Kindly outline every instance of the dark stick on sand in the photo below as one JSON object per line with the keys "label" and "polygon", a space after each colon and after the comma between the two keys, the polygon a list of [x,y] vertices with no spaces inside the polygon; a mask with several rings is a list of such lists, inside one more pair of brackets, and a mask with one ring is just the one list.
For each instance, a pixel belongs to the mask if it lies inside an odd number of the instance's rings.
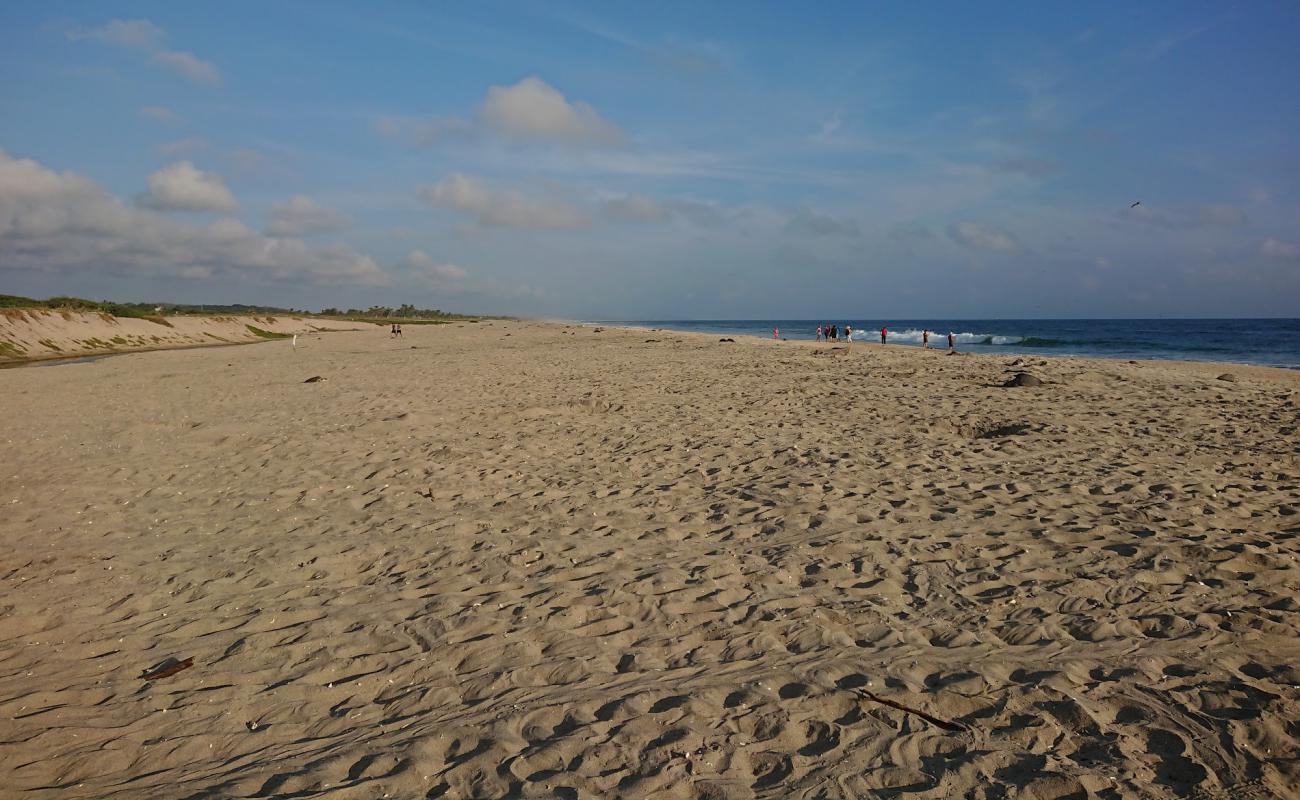
{"label": "dark stick on sand", "polygon": [[957,723],[941,719],[919,710],[904,705],[888,699],[880,697],[869,691],[861,689],[855,690],[860,697],[918,716],[936,726],[943,729],[955,732],[964,732],[968,729]]}
{"label": "dark stick on sand", "polygon": [[147,670],[141,675],[141,679],[148,681],[153,681],[172,676],[194,665],[192,657],[179,661],[170,658],[160,664],[152,670]]}

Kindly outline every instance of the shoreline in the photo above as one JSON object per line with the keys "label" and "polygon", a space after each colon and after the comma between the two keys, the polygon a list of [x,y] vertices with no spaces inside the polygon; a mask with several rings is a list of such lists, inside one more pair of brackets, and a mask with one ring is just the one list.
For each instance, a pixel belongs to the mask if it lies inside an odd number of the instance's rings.
{"label": "shoreline", "polygon": [[[1300,367],[1288,367],[1210,360],[1166,358],[1140,359],[1055,353],[989,352],[959,348],[953,354],[958,357],[973,357],[981,359],[1041,359],[1049,361],[1061,360],[1082,363],[1095,362],[1114,365],[1185,366],[1194,371],[1219,372],[1236,369],[1265,377],[1269,376],[1286,381],[1300,382]],[[764,342],[770,345],[786,345],[821,348],[845,348],[845,342],[822,342],[804,339],[773,339],[754,334],[734,333],[715,333],[608,323],[575,322],[553,324],[567,324],[583,328],[604,327],[611,329],[664,333],[696,337],[716,342],[719,337],[743,339],[749,342]],[[880,351],[889,352],[916,351],[923,354],[949,355],[946,346],[925,348],[910,344],[892,344],[880,345],[878,341],[854,341],[849,353]],[[539,325],[553,323],[537,321]]]}
{"label": "shoreline", "polygon": [[[1173,355],[1157,357],[1149,357],[1136,353],[1125,355],[1109,355],[1102,353],[1074,352],[1059,352],[1049,348],[1021,347],[1015,342],[993,345],[958,341],[957,352],[976,355],[1045,358],[1076,358],[1121,361],[1199,363],[1247,367],[1259,367],[1300,372],[1300,363],[1264,363],[1259,360],[1227,360],[1211,357],[1185,357]],[[659,330],[720,336],[743,336],[762,340],[773,341],[769,335],[724,330],[710,331],[666,327],[652,328],[644,324],[604,321],[600,322],[578,321],[578,325],[647,330]],[[875,330],[857,329],[854,335],[867,337],[855,339],[854,345],[879,346]],[[1026,320],[953,320],[957,323],[1015,324]],[[893,347],[923,349],[919,342],[891,342],[886,346]],[[808,338],[782,338],[791,343],[831,344]],[[1033,322],[1065,323],[1078,322],[1104,322],[1104,320],[1027,320]],[[1291,322],[1292,318],[1266,318],[1259,320],[1243,320],[1249,322]],[[944,343],[944,336],[936,331],[931,331],[933,341]],[[946,344],[936,344],[928,349],[946,351]],[[749,320],[718,320],[709,322],[752,322]],[[1116,320],[1116,322],[1143,322],[1147,320]],[[691,320],[667,322],[689,324]],[[844,345],[844,340],[837,340],[835,345]],[[1173,320],[1177,322],[1202,320]],[[903,324],[911,322],[904,319]]]}

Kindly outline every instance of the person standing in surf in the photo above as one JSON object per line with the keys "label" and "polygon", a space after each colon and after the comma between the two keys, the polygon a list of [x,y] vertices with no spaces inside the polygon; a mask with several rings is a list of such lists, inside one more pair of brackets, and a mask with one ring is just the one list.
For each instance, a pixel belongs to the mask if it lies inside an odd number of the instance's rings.
{"label": "person standing in surf", "polygon": [[816,329],[816,341],[820,342],[822,339],[822,333],[823,329],[821,325],[818,325]]}
{"label": "person standing in surf", "polygon": [[880,336],[881,344],[884,345],[887,343],[887,338],[888,332],[886,327],[882,326],[880,330]]}
{"label": "person standing in surf", "polygon": [[955,337],[954,333],[950,331],[950,332],[947,336],[948,350],[950,353],[955,351]]}
{"label": "person standing in surf", "polygon": [[929,331],[923,328],[922,335],[923,349],[928,349]]}

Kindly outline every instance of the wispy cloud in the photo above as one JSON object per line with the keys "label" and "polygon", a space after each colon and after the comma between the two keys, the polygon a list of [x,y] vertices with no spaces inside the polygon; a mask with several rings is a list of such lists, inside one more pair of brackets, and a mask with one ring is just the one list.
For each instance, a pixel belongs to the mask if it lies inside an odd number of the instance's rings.
{"label": "wispy cloud", "polygon": [[1021,246],[1009,232],[989,225],[968,221],[952,224],[947,231],[950,238],[957,243],[970,248],[1006,253],[1013,253],[1021,250]]}
{"label": "wispy cloud", "polygon": [[797,235],[815,237],[841,237],[856,238],[862,234],[857,222],[851,219],[843,219],[807,209],[801,209],[791,216],[784,227],[787,232]]}
{"label": "wispy cloud", "polygon": [[178,117],[171,109],[161,106],[145,106],[140,109],[140,114],[147,118],[158,122],[170,124],[178,121]]}
{"label": "wispy cloud", "polygon": [[494,186],[479,178],[457,173],[436,184],[421,190],[420,197],[428,205],[455,211],[468,215],[478,226],[520,229],[573,229],[587,226],[589,221],[586,215],[578,208],[559,199],[536,197],[515,189]]}
{"label": "wispy cloud", "polygon": [[302,195],[295,195],[285,202],[272,207],[265,233],[274,236],[299,236],[343,230],[351,225],[351,219],[346,215],[336,210],[320,206],[312,198]]}
{"label": "wispy cloud", "polygon": [[168,159],[183,159],[192,158],[207,149],[210,144],[202,137],[194,136],[164,143],[157,148],[160,155]]}
{"label": "wispy cloud", "polygon": [[220,85],[221,80],[219,70],[212,62],[204,60],[189,51],[166,49],[165,44],[167,36],[165,30],[148,20],[128,20],[114,19],[101,26],[93,28],[77,28],[66,32],[70,41],[87,41],[142,52],[150,55],[152,61],[199,84],[210,86]]}
{"label": "wispy cloud", "polygon": [[1263,255],[1269,258],[1277,259],[1292,260],[1300,258],[1300,246],[1293,243],[1283,241],[1273,238],[1268,238],[1261,245],[1260,250]]}

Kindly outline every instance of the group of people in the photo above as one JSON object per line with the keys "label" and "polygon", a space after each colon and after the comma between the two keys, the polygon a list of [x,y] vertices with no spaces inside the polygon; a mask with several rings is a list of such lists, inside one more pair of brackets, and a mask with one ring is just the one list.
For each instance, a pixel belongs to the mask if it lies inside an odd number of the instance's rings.
{"label": "group of people", "polygon": [[400,324],[392,324],[390,334],[390,338],[402,338],[402,328]]}
{"label": "group of people", "polygon": [[[836,324],[816,326],[816,341],[839,341],[840,329]],[[852,344],[854,330],[846,324],[843,329],[843,336],[845,341]],[[922,347],[928,350],[931,331],[923,329],[921,334],[922,338]],[[947,345],[949,351],[955,351],[955,334],[950,331],[947,335]],[[889,332],[886,326],[880,329],[880,340],[882,345],[887,344]]]}
{"label": "group of people", "polygon": [[[819,325],[816,330],[816,337],[817,341],[839,341],[841,331],[837,325],[829,324],[831,325]],[[843,339],[851,344],[854,331],[847,323],[843,329]]]}

